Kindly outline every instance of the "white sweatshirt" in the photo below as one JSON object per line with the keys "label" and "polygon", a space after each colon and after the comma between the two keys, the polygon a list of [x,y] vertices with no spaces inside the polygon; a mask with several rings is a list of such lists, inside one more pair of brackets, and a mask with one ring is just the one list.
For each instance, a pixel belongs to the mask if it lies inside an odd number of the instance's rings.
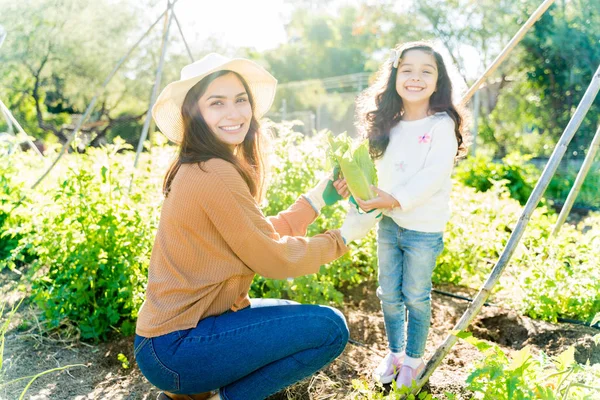
{"label": "white sweatshirt", "polygon": [[422,119],[413,121],[401,121],[391,129],[389,144],[382,158],[376,162],[379,188],[390,194],[400,202],[400,207],[383,213],[390,217],[400,226],[407,229],[425,232],[442,232],[450,216],[450,195],[452,183],[451,176],[458,145],[454,130],[454,122],[445,111]]}

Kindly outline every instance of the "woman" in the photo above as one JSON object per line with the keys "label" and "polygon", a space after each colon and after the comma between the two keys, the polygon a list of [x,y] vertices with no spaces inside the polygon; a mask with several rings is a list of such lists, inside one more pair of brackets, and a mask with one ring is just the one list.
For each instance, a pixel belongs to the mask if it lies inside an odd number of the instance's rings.
{"label": "woman", "polygon": [[[314,373],[337,357],[343,350],[348,339],[348,330],[343,316],[337,309],[315,305],[302,305],[288,301],[248,298],[248,290],[256,273],[269,278],[282,279],[316,273],[321,265],[340,257],[348,250],[346,244],[365,235],[375,223],[375,215],[349,212],[341,228],[308,238],[304,237],[308,225],[316,218],[322,207],[340,199],[328,178],[323,180],[288,209],[273,217],[264,217],[258,205],[263,189],[264,171],[260,146],[261,132],[258,120],[269,109],[275,93],[276,80],[260,66],[246,59],[229,59],[216,54],[211,54],[183,68],[181,80],[169,84],[160,95],[152,111],[158,127],[171,140],[179,145],[179,155],[165,176],[163,191],[166,196],[150,263],[146,299],[139,312],[134,351],[140,369],[150,382],[165,391],[158,396],[163,399],[262,399]],[[335,186],[342,194],[344,190],[339,180]]]}

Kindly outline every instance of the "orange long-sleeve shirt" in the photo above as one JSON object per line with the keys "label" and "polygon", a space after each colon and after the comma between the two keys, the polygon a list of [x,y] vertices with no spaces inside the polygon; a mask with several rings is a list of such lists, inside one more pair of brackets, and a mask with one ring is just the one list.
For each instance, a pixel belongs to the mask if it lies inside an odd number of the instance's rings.
{"label": "orange long-sleeve shirt", "polygon": [[318,272],[320,266],[341,256],[348,250],[338,230],[332,230],[309,238],[304,237],[308,226],[316,217],[316,213],[307,201],[301,198],[287,210],[273,217],[264,216],[242,177],[230,163],[220,159],[212,159],[202,164],[202,168],[196,164],[183,164],[172,182],[171,190],[162,207],[161,216],[150,262],[145,302],[139,311],[136,332],[139,336],[154,337],[176,331],[195,327],[200,320],[208,316],[220,314],[230,309],[234,311],[249,305],[248,291],[255,274],[276,279],[295,277]]}

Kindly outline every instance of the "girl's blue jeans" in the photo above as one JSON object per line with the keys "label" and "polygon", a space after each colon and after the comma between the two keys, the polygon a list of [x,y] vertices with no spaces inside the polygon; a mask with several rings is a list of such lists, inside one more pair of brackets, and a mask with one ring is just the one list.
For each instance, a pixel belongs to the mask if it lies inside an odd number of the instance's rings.
{"label": "girl's blue jeans", "polygon": [[270,299],[252,299],[250,307],[240,310],[202,319],[195,328],[178,331],[152,338],[146,338],[136,335],[134,343],[134,352],[139,369],[152,384],[163,390],[177,394],[195,394],[220,388],[221,399],[235,400],[240,399],[246,400],[263,399],[276,392],[315,373],[342,353],[349,338],[349,331],[344,317],[339,310],[325,306],[299,304],[291,301]]}
{"label": "girl's blue jeans", "polygon": [[[397,225],[391,218],[384,216],[379,223],[378,232],[378,254],[379,266],[377,295],[381,301],[385,325],[390,351],[397,352],[404,350],[408,356],[416,358],[422,357],[424,353],[431,319],[431,292],[432,286],[431,279],[437,258],[443,249],[443,232],[432,233],[415,231],[403,228]],[[405,322],[406,310],[408,310],[408,327],[405,329]]]}

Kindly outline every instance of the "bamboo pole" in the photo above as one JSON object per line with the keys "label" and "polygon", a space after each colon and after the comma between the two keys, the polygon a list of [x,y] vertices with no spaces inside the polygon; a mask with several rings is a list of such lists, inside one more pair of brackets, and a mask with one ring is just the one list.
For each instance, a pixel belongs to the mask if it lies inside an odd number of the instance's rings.
{"label": "bamboo pole", "polygon": [[45,159],[43,155],[37,147],[31,140],[29,136],[22,127],[12,114],[5,104],[0,99],[0,108],[7,119],[7,120],[11,126],[13,125],[17,127],[17,129],[26,139],[26,141],[32,150],[39,156],[43,159]]}
{"label": "bamboo pole", "polygon": [[0,25],[0,47],[1,47],[7,35],[7,33],[5,29],[4,29],[2,25]]}
{"label": "bamboo pole", "polygon": [[131,191],[136,168],[138,164],[140,155],[143,149],[143,145],[145,141],[149,131],[150,124],[152,120],[152,108],[158,95],[158,90],[160,86],[164,63],[168,42],[169,31],[174,15],[172,7],[174,5],[168,0],[167,12],[164,23],[162,44],[161,49],[161,53],[150,100],[149,107],[138,144],[132,173],[129,186],[129,191]]}
{"label": "bamboo pole", "polygon": [[555,1],[556,0],[545,0],[531,16],[496,58],[484,73],[470,88],[463,98],[460,104],[462,106],[466,105],[477,90],[481,85],[498,67],[521,40],[534,23],[536,22]]}
{"label": "bamboo pole", "polygon": [[[454,328],[455,331],[461,331],[467,328],[490,294],[492,289],[499,279],[511,258],[522,236],[532,214],[540,200],[567,149],[568,144],[572,139],[593,102],[600,88],[600,67],[599,65],[586,91],[575,112],[571,118],[552,154],[543,172],[527,202],[519,219],[498,261],[491,272],[486,282]],[[451,349],[458,339],[455,335],[450,334],[436,351],[418,380],[414,393],[418,392]]]}
{"label": "bamboo pole", "polygon": [[597,152],[600,147],[600,125],[599,125],[580,170],[564,204],[552,232],[552,236],[556,236],[567,218],[580,191],[583,183],[592,166]]}
{"label": "bamboo pole", "polygon": [[[9,132],[14,135],[13,129],[13,125],[16,126],[18,131],[24,135],[28,144],[31,148],[37,154],[43,159],[45,158],[40,151],[31,140],[28,135],[14,117],[6,105],[0,100],[0,108],[6,119],[9,126]],[[6,31],[2,25],[0,25],[0,48],[2,45],[7,35]]]}
{"label": "bamboo pole", "polygon": [[[166,9],[140,38],[120,60],[105,80],[102,86],[96,92],[91,102],[79,122],[76,126],[68,140],[63,146],[58,156],[52,164],[31,187],[31,190],[38,186],[58,163],[67,150],[70,145],[75,138],[81,127],[91,113],[100,95],[114,76],[116,73],[137,47],[141,42],[150,32],[159,21],[160,21],[167,11]],[[25,197],[25,196],[16,204],[19,205]],[[178,0],[174,0],[173,4],[175,4]]]}
{"label": "bamboo pole", "polygon": [[479,119],[481,104],[480,98],[482,94],[478,91],[476,91],[473,98],[474,100],[472,105],[473,107],[473,125],[471,130],[472,134],[471,155],[476,157],[477,147],[477,140],[479,125]]}
{"label": "bamboo pole", "polygon": [[176,15],[173,8],[172,13],[173,11],[173,17],[175,21],[183,41],[187,52],[191,62],[193,63],[195,61],[187,41],[183,32],[182,28]]}
{"label": "bamboo pole", "polygon": [[15,136],[13,122],[12,124],[12,120],[4,111],[2,112],[7,123],[7,126],[8,132],[11,136]]}

